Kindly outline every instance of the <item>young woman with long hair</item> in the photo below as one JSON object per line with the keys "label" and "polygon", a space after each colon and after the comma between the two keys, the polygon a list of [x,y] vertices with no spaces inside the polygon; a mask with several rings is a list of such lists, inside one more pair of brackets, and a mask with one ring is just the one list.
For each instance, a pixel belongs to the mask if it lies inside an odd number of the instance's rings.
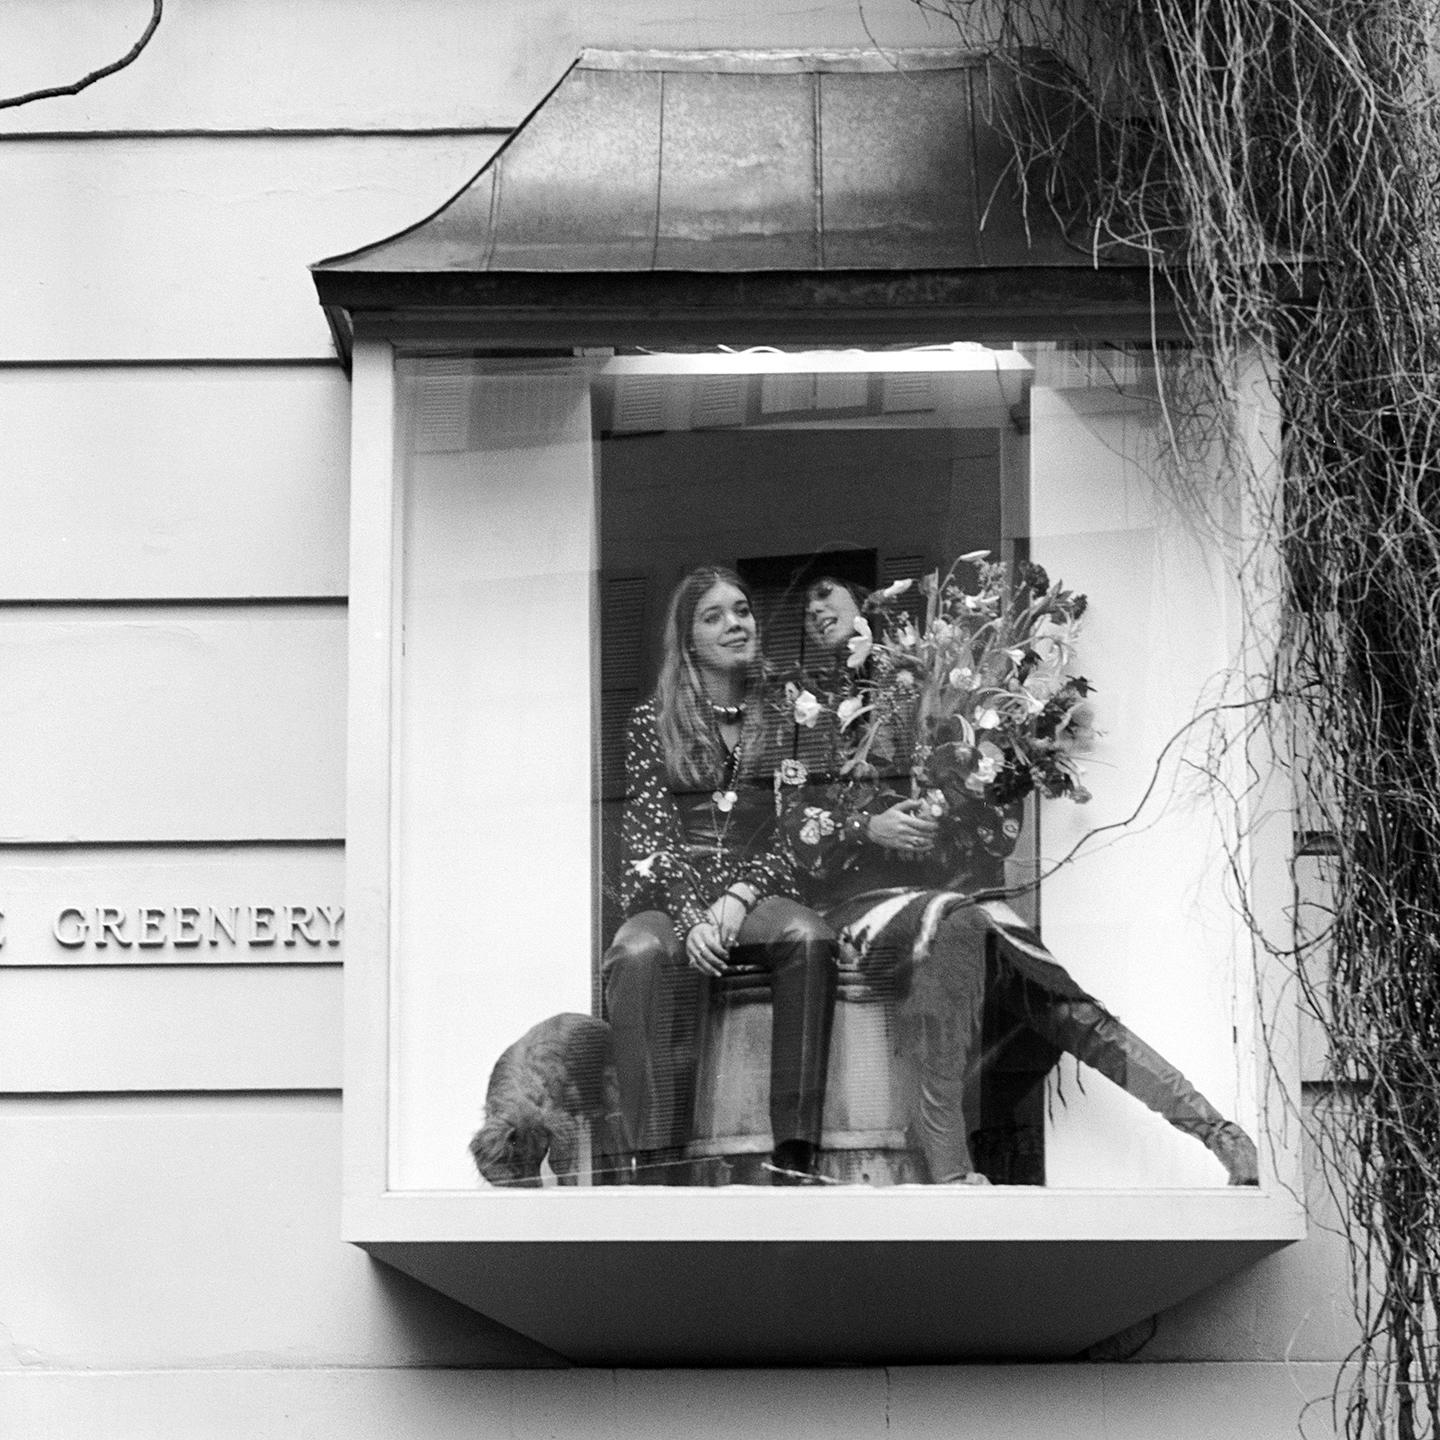
{"label": "young woman with long hair", "polygon": [[815,1177],[836,980],[834,931],[798,900],[796,876],[778,831],[763,736],[763,654],[749,590],[733,571],[709,564],[690,571],[674,589],[665,615],[661,669],[653,696],[633,711],[626,732],[626,797],[622,820],[623,900],[628,915],[602,960],[607,1015],[613,1031],[624,1133],[639,1180],[666,1181],[682,1173],[680,1156],[689,1125],[695,1020],[700,976],[721,976],[734,960],[761,964],[771,972],[773,1019],[769,1102],[776,1183],[802,1183]]}
{"label": "young woman with long hair", "polygon": [[[1104,1075],[1178,1129],[1201,1141],[1225,1167],[1231,1185],[1258,1184],[1258,1160],[1251,1137],[1215,1109],[1175,1068],[1079,985],[1007,903],[983,895],[1001,885],[1001,861],[1015,848],[1019,819],[976,800],[966,818],[967,879],[959,889],[954,871],[931,863],[941,827],[909,792],[908,758],[914,735],[895,734],[891,748],[896,757],[894,774],[856,783],[818,774],[790,793],[784,824],[797,865],[808,878],[806,897],[839,932],[859,942],[875,964],[894,969],[903,1029],[918,1070],[917,1112],[910,1121],[934,1182],[975,1180],[969,1142],[975,1088],[985,1059],[979,1052],[988,963],[993,961],[989,996],[1003,1009],[1015,1032],[1029,1030],[1058,1052],[1068,1052]],[[806,636],[832,659],[839,677],[849,673],[846,656],[869,592],[832,575],[821,575],[805,591]]]}

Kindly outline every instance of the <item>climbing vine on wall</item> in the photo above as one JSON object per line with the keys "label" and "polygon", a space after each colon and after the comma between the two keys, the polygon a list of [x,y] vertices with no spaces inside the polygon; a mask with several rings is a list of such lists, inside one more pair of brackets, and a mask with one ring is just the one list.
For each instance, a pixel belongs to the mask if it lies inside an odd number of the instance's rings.
{"label": "climbing vine on wall", "polygon": [[[1201,360],[1201,391],[1171,392],[1174,473],[1198,488],[1217,472],[1246,486],[1263,530],[1240,579],[1252,593],[1267,588],[1278,602],[1279,640],[1257,719],[1274,734],[1304,737],[1294,765],[1330,885],[1332,906],[1317,965],[1297,946],[1295,972],[1329,1039],[1331,1081],[1309,1118],[1348,1236],[1360,1339],[1335,1396],[1347,1436],[1433,1437],[1440,1422],[1440,633],[1440,137],[1434,80],[1436,4],[1400,0],[919,0],[972,35],[983,35],[1056,101],[1008,117],[1030,197],[1084,223],[1073,238],[1101,258],[1121,247],[1145,254]],[[1237,380],[1257,341],[1270,356],[1283,425],[1281,481],[1260,475],[1238,432]]]}

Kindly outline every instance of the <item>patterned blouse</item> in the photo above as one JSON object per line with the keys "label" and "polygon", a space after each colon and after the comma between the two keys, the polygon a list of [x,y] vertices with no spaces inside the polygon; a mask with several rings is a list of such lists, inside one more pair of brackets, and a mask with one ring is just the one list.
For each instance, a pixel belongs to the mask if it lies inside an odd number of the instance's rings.
{"label": "patterned blouse", "polygon": [[842,697],[858,693],[857,677],[838,660],[829,671],[816,677],[815,685],[832,700],[812,728],[794,726],[792,749],[795,759],[776,771],[776,806],[789,852],[812,904],[820,904],[872,884],[896,883],[888,874],[876,876],[887,857],[865,838],[869,820],[910,794],[908,758],[913,746],[913,727],[903,719],[898,727],[888,726],[884,748],[894,759],[880,771],[863,780],[841,773],[841,763],[850,757],[852,736],[839,730],[832,705]]}
{"label": "patterned blouse", "polygon": [[731,884],[748,883],[760,899],[775,895],[798,899],[797,876],[777,827],[772,785],[775,757],[765,753],[719,780],[714,790],[692,791],[679,788],[666,771],[656,724],[654,699],[637,706],[628,722],[625,741],[626,793],[622,821],[622,899],[627,916],[649,908],[667,912],[682,935],[702,920],[709,905]]}
{"label": "patterned blouse", "polygon": [[[885,751],[890,757],[864,779],[839,773],[848,748],[831,712],[820,717],[808,743],[811,753],[827,751],[829,763],[796,766],[788,771],[783,761],[776,773],[776,807],[791,860],[801,880],[805,902],[822,911],[860,892],[888,888],[979,891],[1003,884],[1001,860],[1013,850],[1020,825],[1018,806],[1003,811],[977,800],[944,824],[932,850],[918,855],[882,847],[867,837],[870,820],[913,794],[908,761],[916,744],[914,711],[901,710],[887,724]],[[837,689],[847,682],[843,675],[833,683]]]}

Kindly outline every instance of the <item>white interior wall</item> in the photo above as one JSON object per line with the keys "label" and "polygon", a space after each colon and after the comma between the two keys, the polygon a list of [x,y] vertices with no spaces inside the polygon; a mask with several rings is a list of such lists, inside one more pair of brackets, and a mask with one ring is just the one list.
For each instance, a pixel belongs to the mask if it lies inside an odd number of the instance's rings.
{"label": "white interior wall", "polygon": [[590,958],[594,949],[592,759],[592,611],[596,541],[589,380],[581,369],[477,377],[475,406],[513,426],[500,444],[448,454],[414,453],[405,468],[402,579],[405,636],[396,764],[397,855],[391,1185],[398,1189],[473,1189],[478,1182],[465,1144],[480,1122],[485,1083],[500,1052],[546,1015],[590,1011]]}
{"label": "white interior wall", "polygon": [[[1235,662],[1225,559],[1207,538],[1166,506],[1152,482],[1163,442],[1157,408],[1096,389],[1059,390],[1037,383],[1031,399],[1032,555],[1052,576],[1090,597],[1076,668],[1092,682],[1098,742],[1082,762],[1093,799],[1083,806],[1061,801],[1042,805],[1042,874],[1042,921],[1045,940],[1078,981],[1174,1065],[1225,1115],[1256,1135],[1252,972],[1247,928],[1228,902],[1227,838],[1200,771],[1213,730],[1199,717],[1215,700],[1217,679]],[[1131,1184],[1161,1187],[1225,1183],[1219,1165],[1195,1141],[1067,1057],[1054,1074],[1046,1179],[1057,1186]],[[1222,776],[1237,795],[1244,786],[1243,756],[1223,761]]]}

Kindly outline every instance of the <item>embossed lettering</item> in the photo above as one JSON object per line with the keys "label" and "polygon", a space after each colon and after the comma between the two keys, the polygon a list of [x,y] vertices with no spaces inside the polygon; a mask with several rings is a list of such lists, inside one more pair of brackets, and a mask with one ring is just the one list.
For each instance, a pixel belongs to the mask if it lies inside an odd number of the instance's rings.
{"label": "embossed lettering", "polygon": [[233,946],[237,942],[238,920],[238,906],[231,906],[228,910],[228,918],[222,918],[222,913],[218,908],[209,911],[210,919],[208,934],[208,943],[213,947],[220,943],[218,932],[222,932]]}
{"label": "embossed lettering", "polygon": [[85,912],[72,907],[61,910],[52,924],[52,932],[58,943],[67,948],[78,948],[84,945],[89,935],[89,923]]}
{"label": "embossed lettering", "polygon": [[176,906],[174,912],[175,919],[172,944],[178,948],[199,946],[202,938],[199,925],[202,912],[198,907],[186,906]]}
{"label": "embossed lettering", "polygon": [[248,911],[250,922],[249,943],[253,946],[273,945],[277,937],[276,926],[276,909],[270,906],[249,906]]}
{"label": "embossed lettering", "polygon": [[96,913],[96,938],[94,943],[96,948],[107,948],[109,943],[107,937],[113,937],[116,944],[124,948],[129,948],[133,941],[122,932],[127,918],[123,911],[114,907],[98,907]]}
{"label": "embossed lettering", "polygon": [[287,946],[296,946],[298,937],[305,940],[308,944],[318,946],[321,942],[310,930],[310,926],[316,918],[310,906],[285,906],[285,915],[286,937],[283,943]]}
{"label": "embossed lettering", "polygon": [[[187,949],[202,945],[268,947],[281,943],[290,948],[339,945],[344,910],[338,906],[292,904],[280,906],[259,904],[214,907],[183,905],[94,906],[65,906],[55,911],[49,927],[55,942],[66,949],[94,948]],[[0,947],[6,940],[6,915],[0,910]]]}
{"label": "embossed lettering", "polygon": [[166,930],[167,910],[163,908],[143,907],[137,913],[138,945],[142,948],[156,948],[164,946],[167,940]]}
{"label": "embossed lettering", "polygon": [[323,905],[316,907],[318,913],[323,919],[327,925],[329,932],[326,938],[326,943],[331,946],[338,946],[340,942],[339,929],[343,920],[344,912],[343,907],[332,907]]}

